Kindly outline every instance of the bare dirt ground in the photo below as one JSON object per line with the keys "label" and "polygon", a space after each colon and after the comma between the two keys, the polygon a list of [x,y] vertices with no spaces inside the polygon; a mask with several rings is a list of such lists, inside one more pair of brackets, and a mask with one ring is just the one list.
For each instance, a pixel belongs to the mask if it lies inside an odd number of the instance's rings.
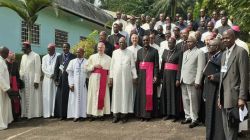
{"label": "bare dirt ground", "polygon": [[[71,120],[64,121],[60,121],[56,119],[35,119],[12,123],[7,130],[0,131],[0,140],[64,140],[205,140],[205,126],[200,126],[192,129],[188,128],[188,125],[181,125],[180,122],[173,123],[171,120],[165,121],[158,119],[151,120],[150,122],[141,122],[135,119],[131,119],[128,123],[122,124],[119,123],[115,124],[111,123],[112,119],[107,119],[104,121],[95,120],[97,121],[89,122],[88,120],[80,122],[74,122]],[[247,139],[250,139],[249,134]]]}

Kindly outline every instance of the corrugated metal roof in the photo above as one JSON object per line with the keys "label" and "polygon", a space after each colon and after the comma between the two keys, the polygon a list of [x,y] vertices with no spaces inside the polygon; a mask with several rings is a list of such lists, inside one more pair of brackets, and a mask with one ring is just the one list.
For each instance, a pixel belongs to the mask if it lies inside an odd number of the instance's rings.
{"label": "corrugated metal roof", "polygon": [[113,20],[113,18],[112,16],[101,9],[97,7],[96,7],[92,4],[84,0],[56,0],[60,9],[64,10],[81,17],[86,19],[95,23],[103,26],[107,24],[108,22]]}

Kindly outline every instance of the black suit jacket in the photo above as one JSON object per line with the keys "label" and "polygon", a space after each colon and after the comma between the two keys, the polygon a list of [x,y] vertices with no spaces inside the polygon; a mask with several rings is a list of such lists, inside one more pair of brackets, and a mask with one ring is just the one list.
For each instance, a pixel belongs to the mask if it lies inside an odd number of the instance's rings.
{"label": "black suit jacket", "polygon": [[69,63],[72,59],[76,58],[74,54],[70,53],[69,52],[69,57],[67,61],[65,62],[64,66],[64,70],[63,72],[59,69],[60,65],[63,65],[64,59],[64,55],[62,54],[58,56],[56,62],[54,72],[54,79],[57,83],[58,82],[62,79],[62,76],[66,76],[68,75],[66,71],[67,67]]}
{"label": "black suit jacket", "polygon": [[145,30],[145,35],[149,35],[148,36],[151,34],[157,35],[159,33],[157,31],[153,29],[154,30],[152,30],[148,29],[150,30]]}
{"label": "black suit jacket", "polygon": [[145,34],[145,30],[143,28],[139,27],[137,29],[136,27],[137,35],[143,37]]}
{"label": "black suit jacket", "polygon": [[119,40],[121,37],[125,37],[122,35],[123,34],[117,33],[117,35],[113,34],[108,36],[107,40],[110,44],[114,46],[115,44],[119,44]]}
{"label": "black suit jacket", "polygon": [[[245,49],[235,45],[228,60],[227,67],[227,71],[225,72],[221,72],[220,75],[219,96],[220,101],[223,108],[229,108],[236,107],[238,103],[238,99],[248,100],[247,99],[249,88],[249,83],[248,85],[249,79],[248,75],[249,69],[249,60],[247,52]],[[221,66],[225,65],[226,55],[227,51],[224,51],[224,52],[221,59]]]}

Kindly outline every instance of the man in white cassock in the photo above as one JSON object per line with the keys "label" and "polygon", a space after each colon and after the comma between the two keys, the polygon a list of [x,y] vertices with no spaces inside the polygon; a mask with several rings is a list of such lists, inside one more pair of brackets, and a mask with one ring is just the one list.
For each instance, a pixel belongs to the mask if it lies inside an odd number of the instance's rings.
{"label": "man in white cassock", "polygon": [[19,74],[20,72],[20,78],[24,83],[24,87],[21,91],[20,93],[22,101],[21,104],[22,115],[20,116],[30,119],[30,118],[41,117],[42,115],[42,98],[40,82],[41,74],[41,59],[39,55],[31,50],[31,46],[29,42],[24,42],[22,48],[23,53],[24,53],[21,60],[20,69]]}
{"label": "man in white cassock", "polygon": [[89,78],[88,91],[87,112],[87,114],[91,116],[91,121],[92,121],[99,116],[100,120],[104,120],[104,115],[106,114],[110,114],[110,95],[108,83],[108,75],[110,66],[111,58],[107,55],[105,53],[105,44],[101,42],[98,45],[97,50],[98,48],[98,53],[91,55],[89,59],[88,60],[87,70],[91,73]]}
{"label": "man in white cassock", "polygon": [[[133,34],[131,37],[131,39],[132,45],[126,48],[129,50],[133,53],[134,58],[134,62],[136,62],[137,58],[137,54],[138,50],[142,48],[139,44],[138,46],[139,38],[137,34]],[[135,83],[133,83],[133,101],[132,103],[134,104],[136,94],[137,84]]]}
{"label": "man in white cassock", "polygon": [[86,78],[87,76],[86,71],[87,59],[84,58],[84,49],[80,48],[78,48],[76,53],[77,57],[69,62],[69,64],[66,70],[68,74],[68,81],[70,90],[69,94],[68,107],[67,114],[67,118],[74,118],[74,122],[78,121],[79,119],[82,120],[87,117],[87,110],[86,112],[87,106],[87,97]]}
{"label": "man in white cassock", "polygon": [[56,88],[57,88],[53,79],[55,66],[56,61],[57,57],[59,54],[55,52],[55,44],[51,43],[50,45],[49,43],[47,50],[48,50],[48,54],[43,57],[42,60],[42,72],[44,73],[44,77],[42,87],[43,105],[43,117],[46,118],[53,117],[54,115],[54,108],[55,102]]}
{"label": "man in white cassock", "polygon": [[110,70],[110,85],[114,84],[113,85],[112,105],[111,110],[114,114],[113,123],[117,123],[121,118],[123,123],[127,122],[128,119],[127,114],[129,113],[133,113],[134,111],[133,82],[135,83],[137,78],[137,74],[136,71],[134,58],[133,54],[129,49],[128,51],[124,36],[119,41],[120,49],[114,51],[112,56]]}
{"label": "man in white cassock", "polygon": [[9,97],[8,98],[8,93],[10,93],[12,91],[10,87],[10,82],[8,69],[6,64],[5,60],[7,57],[9,53],[9,52],[8,48],[4,47],[1,47],[0,50],[0,130],[3,130],[7,128],[9,123],[11,123],[13,120],[13,118],[11,106],[11,101]]}

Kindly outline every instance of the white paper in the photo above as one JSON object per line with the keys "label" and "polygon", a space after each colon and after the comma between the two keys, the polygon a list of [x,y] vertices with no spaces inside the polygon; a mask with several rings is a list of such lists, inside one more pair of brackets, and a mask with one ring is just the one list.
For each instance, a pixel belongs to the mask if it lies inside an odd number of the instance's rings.
{"label": "white paper", "polygon": [[244,105],[244,109],[243,110],[240,108],[239,107],[239,112],[240,120],[241,122],[245,120],[243,119],[247,116],[248,112],[248,109],[247,111],[246,105]]}

